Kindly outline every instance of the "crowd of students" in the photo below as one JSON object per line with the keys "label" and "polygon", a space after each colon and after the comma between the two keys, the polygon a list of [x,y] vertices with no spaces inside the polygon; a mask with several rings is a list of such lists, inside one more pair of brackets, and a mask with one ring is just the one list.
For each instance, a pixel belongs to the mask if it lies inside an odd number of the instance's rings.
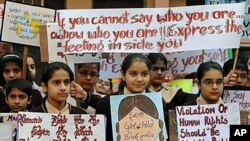
{"label": "crowd of students", "polygon": [[[112,91],[113,86],[110,79],[99,79],[100,63],[86,63],[78,64],[75,76],[67,64],[60,62],[55,62],[47,64],[41,76],[41,87],[34,83],[34,76],[30,77],[30,70],[34,69],[34,62],[29,60],[30,62],[27,68],[27,74],[25,79],[21,79],[23,60],[20,55],[13,53],[7,53],[0,58],[0,112],[4,113],[24,111],[34,112],[72,114],[102,114],[107,117],[106,140],[113,141],[111,119],[110,98],[114,95],[122,95],[139,94],[157,92],[161,92],[166,127],[168,128],[168,110],[174,110],[176,106],[187,105],[193,105],[210,104],[223,103],[221,97],[223,93],[223,87],[226,85],[237,85],[248,86],[248,69],[246,61],[241,61],[244,59],[239,59],[233,72],[233,59],[227,61],[223,67],[216,62],[209,61],[200,64],[196,72],[197,84],[199,90],[199,94],[189,94],[184,92],[181,88],[163,86],[163,81],[167,73],[167,59],[162,53],[151,53],[146,56],[142,54],[138,53],[129,54],[123,61],[121,67],[121,76],[122,80],[119,85],[117,93]],[[71,96],[76,101],[77,105],[73,105],[66,99]]]}

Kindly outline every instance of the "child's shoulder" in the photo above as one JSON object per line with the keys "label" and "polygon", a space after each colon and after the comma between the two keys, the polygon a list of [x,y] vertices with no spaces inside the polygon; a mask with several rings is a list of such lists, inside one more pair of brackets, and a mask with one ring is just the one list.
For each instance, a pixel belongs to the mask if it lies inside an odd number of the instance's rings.
{"label": "child's shoulder", "polygon": [[79,107],[74,106],[69,104],[70,108],[70,114],[87,114],[85,110]]}

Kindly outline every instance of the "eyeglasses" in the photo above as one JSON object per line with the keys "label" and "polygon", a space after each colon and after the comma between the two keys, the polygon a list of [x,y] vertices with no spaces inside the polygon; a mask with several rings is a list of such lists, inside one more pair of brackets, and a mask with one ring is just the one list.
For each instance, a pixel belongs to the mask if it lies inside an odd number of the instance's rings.
{"label": "eyeglasses", "polygon": [[215,81],[214,81],[211,79],[206,79],[202,81],[204,82],[203,83],[207,86],[212,87],[215,83],[218,87],[219,86],[223,85],[224,81],[223,79],[219,79]]}
{"label": "eyeglasses", "polygon": [[167,70],[167,68],[165,67],[152,67],[152,71],[156,71],[156,72],[160,70],[162,72],[168,71]]}
{"label": "eyeglasses", "polygon": [[246,74],[240,74],[242,75],[237,74],[237,80],[238,78],[243,79],[247,79],[248,75]]}
{"label": "eyeglasses", "polygon": [[100,77],[99,76],[99,74],[95,72],[90,72],[90,73],[86,71],[79,71],[79,73],[82,77],[86,77],[90,76],[90,78]]}

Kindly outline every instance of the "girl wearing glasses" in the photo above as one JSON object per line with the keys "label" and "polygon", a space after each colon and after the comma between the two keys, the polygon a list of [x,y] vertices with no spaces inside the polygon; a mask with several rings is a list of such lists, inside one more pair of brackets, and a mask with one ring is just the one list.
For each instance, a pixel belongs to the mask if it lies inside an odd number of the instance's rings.
{"label": "girl wearing glasses", "polygon": [[152,65],[152,68],[150,72],[150,83],[149,88],[151,92],[161,92],[161,94],[164,100],[167,104],[169,109],[175,109],[176,106],[179,106],[189,101],[197,98],[197,95],[189,94],[185,93],[181,88],[173,87],[168,87],[165,85],[163,85],[163,81],[167,73],[167,60],[165,56],[163,54],[159,53],[151,53],[147,56],[150,61],[151,61]]}
{"label": "girl wearing glasses", "polygon": [[119,87],[119,91],[110,95],[108,95],[103,98],[98,102],[96,110],[96,114],[104,114],[107,118],[106,141],[111,141],[113,140],[112,133],[111,114],[110,103],[110,96],[115,95],[128,95],[133,94],[148,93],[150,92],[148,88],[149,83],[150,79],[150,70],[152,66],[151,62],[148,59],[145,55],[137,53],[133,53],[135,54],[130,54],[124,59],[121,67],[122,79],[122,83]]}
{"label": "girl wearing glasses", "polygon": [[197,82],[199,90],[199,97],[197,97],[197,99],[190,101],[184,104],[185,105],[195,105],[214,104],[223,104],[221,97],[223,93],[223,91],[224,83],[223,85],[224,79],[224,71],[222,67],[216,62],[208,61],[210,62],[201,63],[197,70]]}

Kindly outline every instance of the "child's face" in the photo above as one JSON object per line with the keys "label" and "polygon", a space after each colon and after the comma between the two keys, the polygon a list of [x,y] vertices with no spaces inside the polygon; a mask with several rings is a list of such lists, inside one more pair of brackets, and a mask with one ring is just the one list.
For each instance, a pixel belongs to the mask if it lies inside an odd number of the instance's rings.
{"label": "child's face", "polygon": [[109,79],[99,79],[96,84],[95,88],[98,93],[106,95],[110,93],[111,91],[110,86],[111,88],[111,84],[109,83],[111,83]]}
{"label": "child's face", "polygon": [[68,72],[62,69],[58,70],[56,70],[49,81],[48,80],[47,86],[43,85],[43,90],[48,93],[47,94],[48,98],[47,97],[48,102],[54,106],[58,105],[59,104],[65,104],[67,98],[70,90],[70,77]]}
{"label": "child's face", "polygon": [[10,91],[10,92],[8,96],[5,98],[6,102],[9,106],[11,110],[11,112],[14,112],[25,111],[28,104],[30,104],[31,100],[31,97],[28,97],[28,95],[22,91],[18,90],[20,89],[14,88]]}
{"label": "child's face", "polygon": [[126,83],[126,86],[128,90],[132,93],[142,93],[149,84],[150,78],[149,69],[145,63],[141,61],[136,61],[131,64],[131,65],[123,75],[123,79]]}
{"label": "child's face", "polygon": [[78,71],[77,75],[78,79],[78,84],[80,84],[83,89],[88,92],[92,91],[94,88],[97,82],[99,73],[98,72],[98,68],[96,64],[88,63],[84,64],[82,64]]}
{"label": "child's face", "polygon": [[223,80],[223,76],[221,72],[215,69],[211,69],[206,72],[205,72],[203,77],[201,81],[198,85],[199,88],[201,92],[202,97],[207,101],[205,102],[212,103],[210,104],[218,102],[219,99],[223,93],[223,87],[224,89]]}
{"label": "child's face", "polygon": [[17,78],[21,78],[21,68],[19,66],[18,67],[16,63],[10,62],[8,63],[6,63],[3,71],[3,75],[6,82],[8,82],[12,80]]}

